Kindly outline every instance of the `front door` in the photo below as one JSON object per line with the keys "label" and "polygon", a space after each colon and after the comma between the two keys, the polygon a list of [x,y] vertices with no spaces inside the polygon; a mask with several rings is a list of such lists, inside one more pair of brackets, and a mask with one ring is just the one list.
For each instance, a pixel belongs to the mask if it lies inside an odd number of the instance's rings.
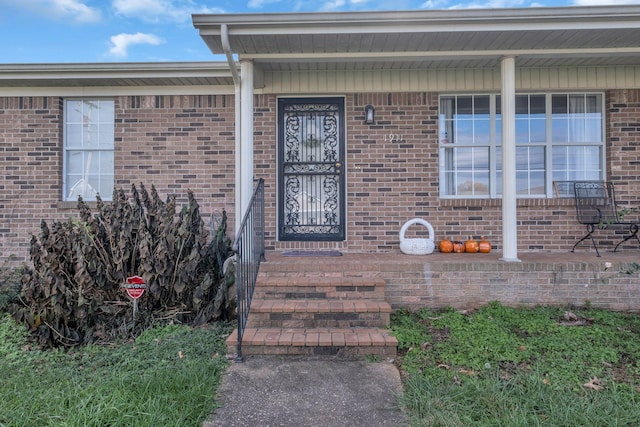
{"label": "front door", "polygon": [[344,156],[344,98],[288,98],[279,100],[278,110],[279,130],[278,134],[279,232],[279,240],[316,241],[342,241],[345,237]]}

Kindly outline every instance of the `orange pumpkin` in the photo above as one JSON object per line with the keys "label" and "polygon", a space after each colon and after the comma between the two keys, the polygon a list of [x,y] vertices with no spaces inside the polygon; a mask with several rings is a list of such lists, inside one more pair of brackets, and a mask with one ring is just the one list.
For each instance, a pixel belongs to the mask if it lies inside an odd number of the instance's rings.
{"label": "orange pumpkin", "polygon": [[439,242],[439,251],[442,253],[451,253],[453,250],[453,244],[450,240],[446,239],[444,239]]}
{"label": "orange pumpkin", "polygon": [[465,248],[465,252],[470,253],[477,253],[479,250],[479,243],[471,236],[469,236],[468,240],[464,243]]}
{"label": "orange pumpkin", "polygon": [[490,253],[492,248],[491,244],[489,241],[485,240],[484,236],[482,236],[480,241],[478,244],[480,253]]}
{"label": "orange pumpkin", "polygon": [[453,252],[456,253],[464,253],[465,249],[464,243],[461,241],[454,241],[453,244]]}

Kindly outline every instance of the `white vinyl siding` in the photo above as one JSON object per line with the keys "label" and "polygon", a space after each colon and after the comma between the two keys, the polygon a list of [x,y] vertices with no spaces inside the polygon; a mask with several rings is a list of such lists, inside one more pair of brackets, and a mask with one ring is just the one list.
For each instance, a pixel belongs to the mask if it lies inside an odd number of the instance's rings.
{"label": "white vinyl siding", "polygon": [[[500,69],[488,68],[451,69],[430,69],[398,70],[390,69],[368,70],[273,71],[266,71],[264,75],[264,85],[262,89],[257,89],[255,93],[299,93],[303,94],[334,93],[393,92],[498,92],[501,87]],[[516,68],[516,86],[519,91],[597,91],[603,88],[614,89],[640,88],[640,66],[603,66],[598,67],[528,68]]]}

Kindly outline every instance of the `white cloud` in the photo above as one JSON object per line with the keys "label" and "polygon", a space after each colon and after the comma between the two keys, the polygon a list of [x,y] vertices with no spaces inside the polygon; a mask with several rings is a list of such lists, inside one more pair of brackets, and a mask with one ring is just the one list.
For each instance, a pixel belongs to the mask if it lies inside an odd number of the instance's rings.
{"label": "white cloud", "polygon": [[131,45],[140,44],[160,45],[164,41],[153,34],[138,33],[132,34],[121,33],[110,38],[112,45],[108,53],[113,56],[122,58],[128,56],[128,49]]}
{"label": "white cloud", "polygon": [[149,21],[171,21],[184,22],[190,21],[192,13],[223,13],[223,9],[217,8],[210,8],[205,6],[199,5],[191,0],[113,0],[112,5],[116,13],[128,17],[134,17]]}
{"label": "white cloud", "polygon": [[53,0],[53,4],[54,10],[63,15],[72,17],[75,20],[79,22],[98,22],[101,18],[101,14],[99,10],[88,6],[78,0]]}
{"label": "white cloud", "polygon": [[446,6],[449,2],[449,0],[427,0],[427,1],[423,3],[420,7],[422,9],[435,9],[443,7],[441,6]]}
{"label": "white cloud", "polygon": [[12,0],[0,0],[0,4],[4,4],[8,7],[19,8],[23,8],[38,14],[60,19],[71,20],[80,23],[91,23],[100,21],[101,17],[101,13],[99,9],[88,6],[81,0],[24,0],[20,1]]}
{"label": "white cloud", "polygon": [[329,0],[324,3],[320,10],[323,11],[333,11],[345,6],[346,2],[345,0]]}
{"label": "white cloud", "polygon": [[280,0],[250,0],[248,4],[248,7],[254,9],[259,9],[264,7],[265,5],[279,3],[282,1]]}

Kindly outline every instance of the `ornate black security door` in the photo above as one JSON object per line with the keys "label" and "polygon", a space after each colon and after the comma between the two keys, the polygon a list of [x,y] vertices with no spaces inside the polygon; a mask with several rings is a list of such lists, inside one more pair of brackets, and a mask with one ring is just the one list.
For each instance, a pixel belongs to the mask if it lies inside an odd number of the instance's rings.
{"label": "ornate black security door", "polygon": [[330,241],[344,240],[345,235],[344,164],[344,100],[340,98],[280,99],[278,112],[279,122],[279,236],[280,240]]}

